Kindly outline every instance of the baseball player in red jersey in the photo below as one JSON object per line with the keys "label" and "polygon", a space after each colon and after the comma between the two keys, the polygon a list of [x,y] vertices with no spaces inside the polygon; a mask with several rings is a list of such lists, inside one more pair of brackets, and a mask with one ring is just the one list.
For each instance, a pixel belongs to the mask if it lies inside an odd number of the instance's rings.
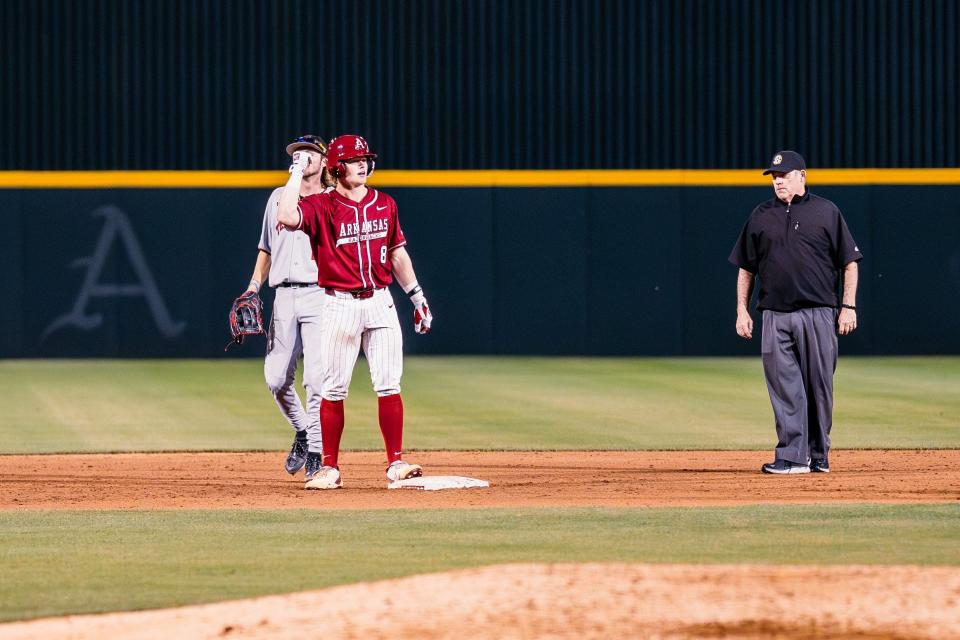
{"label": "baseball player in red jersey", "polygon": [[308,196],[296,204],[303,173],[310,160],[306,154],[294,154],[289,181],[280,199],[277,220],[288,228],[301,230],[311,238],[320,286],[325,289],[324,323],[321,331],[323,379],[320,415],[323,456],[307,453],[306,489],[335,489],[343,486],[337,460],[344,423],[344,403],[360,348],[364,350],[378,402],[380,427],[387,454],[387,480],[396,481],[423,475],[421,466],[402,461],[403,406],[400,391],[402,371],[402,336],[395,306],[388,287],[394,277],[413,302],[415,330],[420,334],[429,332],[433,318],[405,247],[406,241],[398,221],[396,202],[386,194],[365,186],[376,157],[361,136],[343,135],[332,140],[328,148],[327,169],[338,181],[334,192]]}

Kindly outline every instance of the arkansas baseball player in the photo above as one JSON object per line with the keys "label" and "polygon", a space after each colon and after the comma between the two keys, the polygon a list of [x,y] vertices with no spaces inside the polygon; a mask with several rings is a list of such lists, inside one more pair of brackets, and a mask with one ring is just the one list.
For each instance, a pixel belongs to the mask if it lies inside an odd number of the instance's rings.
{"label": "arkansas baseball player", "polygon": [[326,301],[321,332],[323,368],[323,383],[320,416],[322,435],[322,459],[310,449],[306,462],[306,489],[335,489],[343,486],[337,460],[344,424],[344,403],[360,347],[364,350],[378,402],[379,422],[389,463],[385,473],[391,482],[423,475],[421,466],[402,461],[403,406],[400,391],[402,368],[402,336],[395,306],[388,287],[395,277],[414,305],[415,330],[420,334],[429,332],[433,318],[405,247],[406,242],[398,220],[396,203],[390,196],[366,186],[376,157],[361,136],[341,135],[330,142],[326,166],[337,182],[334,192],[309,196],[296,203],[302,179],[313,160],[307,154],[295,153],[289,181],[279,200],[278,220],[290,229],[301,229],[310,237]]}
{"label": "arkansas baseball player", "polygon": [[[265,208],[258,254],[248,291],[258,292],[268,273],[269,285],[275,289],[272,314],[267,336],[267,352],[264,364],[265,379],[281,412],[295,430],[296,435],[285,463],[286,472],[294,474],[304,466],[309,448],[321,453],[322,434],[319,426],[322,376],[320,326],[325,293],[318,285],[318,272],[309,238],[302,232],[285,228],[277,222],[277,207],[284,187],[273,190]],[[299,154],[310,159],[309,168],[304,172],[299,185],[298,197],[302,198],[332,189],[333,180],[326,170],[326,146],[317,136],[304,135],[291,142],[286,148],[288,155]],[[306,412],[294,388],[295,372],[300,354],[304,355],[304,386],[307,398]]]}

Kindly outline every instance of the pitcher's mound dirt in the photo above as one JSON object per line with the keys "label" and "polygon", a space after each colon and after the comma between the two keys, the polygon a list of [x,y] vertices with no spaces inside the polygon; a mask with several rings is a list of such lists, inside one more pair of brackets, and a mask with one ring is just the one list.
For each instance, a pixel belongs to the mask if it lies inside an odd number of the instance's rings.
{"label": "pitcher's mound dirt", "polygon": [[0,456],[0,509],[295,508],[339,509],[573,506],[695,506],[767,503],[912,502],[960,502],[960,450],[886,451],[835,451],[831,458],[832,473],[785,476],[761,475],[760,466],[771,459],[770,453],[754,451],[637,452],[412,452],[406,458],[424,465],[426,475],[464,475],[490,481],[491,488],[429,492],[386,490],[385,461],[380,452],[344,452],[340,459],[344,489],[332,491],[304,491],[302,471],[294,478],[283,472],[284,452]]}
{"label": "pitcher's mound dirt", "polygon": [[254,639],[303,637],[359,639],[438,638],[462,639],[541,638],[943,638],[960,637],[960,569],[907,567],[702,566],[629,564],[529,565],[496,566],[293,594],[167,610],[71,617],[0,626],[0,637],[12,639],[41,638],[76,639],[123,638],[129,640],[184,638],[225,638]]}

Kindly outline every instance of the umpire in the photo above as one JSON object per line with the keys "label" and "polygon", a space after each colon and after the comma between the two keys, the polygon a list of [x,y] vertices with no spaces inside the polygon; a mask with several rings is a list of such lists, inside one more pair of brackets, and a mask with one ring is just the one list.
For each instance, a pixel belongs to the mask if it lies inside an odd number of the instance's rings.
{"label": "umpire", "polygon": [[786,474],[829,472],[828,458],[833,405],[833,376],[837,361],[837,335],[849,335],[857,327],[856,298],[860,252],[836,204],[810,193],[806,186],[805,162],[801,155],[791,150],[778,151],[762,175],[771,175],[776,197],[757,206],[749,217],[728,260],[738,268],[736,332],[745,339],[752,339],[753,323],[748,307],[756,276],[760,281],[757,307],[762,313],[761,351],[765,377],[775,417],[778,440],[774,462],[762,465],[763,473]]}

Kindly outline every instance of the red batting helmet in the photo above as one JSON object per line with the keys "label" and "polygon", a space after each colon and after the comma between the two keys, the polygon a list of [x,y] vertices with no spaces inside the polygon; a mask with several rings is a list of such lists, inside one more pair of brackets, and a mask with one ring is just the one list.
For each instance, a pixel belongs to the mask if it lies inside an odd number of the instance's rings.
{"label": "red batting helmet", "polygon": [[363,157],[371,160],[368,175],[373,173],[373,160],[378,156],[371,152],[364,137],[349,134],[339,136],[333,139],[328,146],[327,165],[328,170],[335,175],[339,172],[343,161]]}

